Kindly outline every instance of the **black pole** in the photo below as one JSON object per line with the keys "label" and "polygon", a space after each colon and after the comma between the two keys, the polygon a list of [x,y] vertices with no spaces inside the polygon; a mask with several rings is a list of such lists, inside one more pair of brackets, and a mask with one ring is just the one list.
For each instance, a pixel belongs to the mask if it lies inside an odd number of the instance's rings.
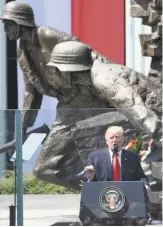
{"label": "black pole", "polygon": [[16,206],[12,205],[10,207],[9,205],[10,215],[10,221],[9,226],[16,226],[16,222],[15,224],[16,218]]}
{"label": "black pole", "polygon": [[17,198],[16,193],[16,164],[14,161],[14,176],[15,180],[14,178],[15,183],[14,194],[14,205],[9,206],[9,223],[10,221],[9,226],[16,226],[16,196]]}

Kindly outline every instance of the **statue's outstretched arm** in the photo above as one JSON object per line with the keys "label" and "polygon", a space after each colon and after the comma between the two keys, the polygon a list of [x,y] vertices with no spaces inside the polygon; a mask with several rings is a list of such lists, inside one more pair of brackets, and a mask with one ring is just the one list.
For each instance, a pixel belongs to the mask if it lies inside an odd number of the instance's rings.
{"label": "statue's outstretched arm", "polygon": [[158,101],[158,109],[160,104],[156,94],[152,90],[148,88],[148,84],[145,79],[141,74],[134,71],[125,66],[118,65],[114,64],[106,64],[102,63],[98,60],[96,60],[92,68],[92,75],[91,73],[93,83],[96,89],[99,96],[106,100],[112,105],[118,109],[122,113],[132,122],[135,127],[139,129],[144,131],[156,140],[160,140],[162,135],[161,131],[161,123],[159,118],[157,114],[152,109],[148,100],[150,97],[156,98],[156,105]]}
{"label": "statue's outstretched arm", "polygon": [[[42,94],[39,93],[29,81],[28,78],[29,74],[32,74],[33,72],[30,68],[30,66],[22,50],[20,49],[17,50],[18,59],[20,66],[21,69],[23,73],[24,79],[24,84],[25,86],[24,91],[22,117],[22,125],[23,141],[27,134],[26,135],[27,128],[33,126],[34,123],[38,113],[38,108],[39,110],[41,105],[42,99]],[[0,153],[7,152],[11,154],[12,155],[15,149],[16,144],[16,140],[14,138],[14,140],[4,145],[0,146]]]}
{"label": "statue's outstretched arm", "polygon": [[32,126],[34,123],[41,105],[42,101],[43,95],[39,93],[33,85],[29,82],[28,78],[29,74],[35,73],[31,70],[31,69],[26,57],[21,49],[18,49],[17,51],[18,59],[21,69],[23,73],[24,79],[24,86],[25,84],[23,102],[22,120],[22,124],[23,132],[25,133],[27,128]]}

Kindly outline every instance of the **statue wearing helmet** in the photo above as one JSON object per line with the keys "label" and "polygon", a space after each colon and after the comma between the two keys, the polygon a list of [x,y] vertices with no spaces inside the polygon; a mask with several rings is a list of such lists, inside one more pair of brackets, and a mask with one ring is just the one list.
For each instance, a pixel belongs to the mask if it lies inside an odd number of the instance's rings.
{"label": "statue wearing helmet", "polygon": [[2,20],[13,21],[17,24],[20,25],[32,27],[36,27],[36,25],[34,19],[34,15],[33,10],[30,6],[30,5],[23,3],[19,3],[14,1],[10,1],[12,2],[7,3],[3,11],[3,15],[1,17]]}
{"label": "statue wearing helmet", "polygon": [[66,42],[58,44],[54,47],[52,53],[51,52],[50,62],[46,65],[50,66],[54,66],[57,67],[60,71],[69,72],[69,71],[73,72],[82,71],[86,71],[91,69],[93,63],[91,55],[91,51],[90,47],[84,44],[79,42],[75,42],[69,41],[70,42]]}
{"label": "statue wearing helmet", "polygon": [[[66,79],[63,74],[63,80],[58,79],[58,81],[54,83],[53,77],[50,75],[57,77],[58,73],[50,70],[46,64],[49,62],[51,53],[55,45],[62,42],[73,40],[79,41],[79,39],[71,35],[51,27],[38,27],[35,23],[33,10],[30,5],[16,1],[12,1],[6,4],[1,17],[0,18],[3,22],[5,31],[10,39],[16,40],[20,39],[20,46],[17,50],[17,55],[20,67],[23,73],[25,86],[24,95],[23,111],[22,122],[23,134],[25,135],[28,127],[31,127],[34,123],[38,113],[37,109],[40,109],[42,101],[43,95],[45,95],[59,99],[58,107],[62,103],[68,103],[69,100],[76,95],[77,91],[76,87],[71,88],[70,84],[68,83]],[[64,185],[66,184],[66,181],[60,180],[58,181],[54,176],[49,173],[49,177],[45,177],[47,181],[54,182]],[[108,59],[104,57],[97,52],[93,50],[93,57],[94,59],[99,57],[102,61],[108,62]],[[81,160],[77,158],[78,167],[77,172],[81,167]],[[0,152],[6,151],[4,146]],[[64,84],[65,89],[63,94],[62,88]],[[37,111],[27,111],[32,109]],[[12,144],[16,144],[14,139]],[[100,104],[100,106],[105,106],[107,105]],[[66,104],[68,109],[70,107]],[[67,140],[65,137],[65,144]],[[67,185],[71,187],[71,184]],[[50,148],[52,144],[48,147]],[[15,150],[13,147],[13,152]],[[83,99],[83,103],[85,102]]]}
{"label": "statue wearing helmet", "polygon": [[[74,80],[76,84],[80,84],[82,80],[87,82],[83,83],[86,86],[88,82],[92,87],[91,93],[95,93],[97,97],[101,97],[103,101],[107,102],[109,106],[113,106],[117,108],[131,120],[133,124],[141,130],[143,130],[150,134],[155,140],[159,140],[162,132],[158,130],[161,126],[159,118],[157,115],[161,111],[160,106],[161,102],[158,100],[156,100],[157,106],[157,110],[151,107],[150,103],[148,102],[148,98],[153,95],[153,88],[148,84],[148,80],[145,76],[130,69],[128,67],[111,63],[106,64],[98,60],[92,61],[92,54],[91,50],[88,46],[76,41],[68,41],[63,43],[57,44],[52,51],[50,61],[47,65],[50,67],[56,67],[59,71],[59,78],[61,79],[63,74],[71,77],[72,85]],[[130,81],[126,76],[130,75]],[[145,101],[144,103],[143,98]],[[133,77],[134,81],[132,79]],[[94,106],[96,108],[98,107]]]}
{"label": "statue wearing helmet", "polygon": [[[3,20],[5,30],[9,38],[16,40],[20,39],[20,47],[17,51],[18,59],[21,69],[24,75],[25,88],[24,95],[25,93],[23,109],[39,109],[41,105],[43,95],[45,95],[57,98],[58,96],[58,92],[55,88],[55,86],[51,86],[51,80],[49,83],[50,72],[46,65],[50,59],[50,55],[54,46],[58,43],[64,42],[70,40],[79,40],[79,39],[64,32],[59,31],[54,28],[48,27],[37,27],[34,20],[34,15],[33,10],[30,5],[16,1],[12,1],[6,4],[2,15],[0,19]],[[23,120],[23,124],[24,132],[26,131],[26,128],[32,126],[35,118],[25,117],[27,113],[25,110],[23,118],[24,119],[28,119],[28,124],[27,121]],[[103,57],[95,51],[94,56],[99,57],[107,62],[107,58]]]}
{"label": "statue wearing helmet", "polygon": [[[88,46],[76,41],[67,41],[56,45],[53,49],[49,63],[47,65],[52,73],[56,86],[59,85],[58,87],[60,95],[58,96],[57,119],[44,145],[44,147],[40,154],[35,170],[35,175],[43,179],[45,176],[50,178],[50,171],[56,183],[58,171],[62,174],[64,163],[60,168],[54,167],[57,173],[53,175],[54,171],[47,167],[45,170],[45,156],[47,162],[51,163],[51,155],[50,150],[53,150],[54,157],[58,154],[58,150],[53,148],[58,147],[58,143],[63,142],[59,145],[65,156],[74,152],[74,157],[76,157],[75,150],[73,143],[74,139],[73,128],[77,125],[79,125],[80,118],[85,119],[92,116],[90,115],[84,116],[80,111],[73,110],[82,108],[93,109],[107,108],[108,112],[108,108],[114,106],[131,121],[134,126],[140,130],[148,132],[148,134],[157,140],[161,135],[161,127],[159,128],[160,121],[156,113],[151,108],[148,102],[143,102],[142,95],[138,90],[138,86],[145,91],[148,86],[145,76],[134,71],[124,66],[103,63],[97,59],[92,62],[92,51]],[[77,157],[70,163],[74,166],[78,167],[72,172],[66,175],[64,171],[64,178],[65,182],[71,179],[74,185],[76,170],[82,170],[81,163],[80,166]],[[134,83],[126,78],[125,75],[132,75],[140,84]],[[62,130],[60,136],[60,141],[57,140],[58,136],[56,132],[58,124]],[[150,87],[146,95],[146,101],[150,95],[154,94]],[[113,66],[117,70],[113,71]],[[75,166],[74,161],[78,163]],[[48,174],[46,174],[47,170],[48,169]],[[61,122],[57,124],[56,122]]]}
{"label": "statue wearing helmet", "polygon": [[[158,119],[157,115],[151,109],[148,104],[143,102],[144,98],[137,90],[138,85],[142,87],[147,83],[145,78],[141,75],[123,66],[111,64],[108,59],[81,42],[75,37],[63,32],[57,31],[56,29],[47,27],[36,27],[32,8],[26,4],[14,1],[6,4],[3,14],[1,18],[5,25],[5,30],[11,39],[20,39],[20,47],[18,50],[18,59],[24,75],[25,89],[24,96],[23,127],[23,133],[26,133],[27,128],[33,125],[37,115],[37,111],[27,111],[33,109],[39,109],[41,105],[43,95],[47,95],[58,99],[57,112],[57,117],[49,134],[45,142],[34,171],[35,175],[39,178],[52,183],[56,183],[60,185],[79,188],[79,180],[70,176],[75,176],[83,169],[83,165],[75,145],[74,140],[73,129],[79,121],[99,114],[99,111],[91,111],[88,113],[84,113],[78,109],[97,109],[114,107],[119,108],[126,108],[133,107],[131,112],[125,112],[124,115],[131,118],[133,121],[138,119],[138,128],[142,130],[146,130],[153,136],[155,132],[155,124]],[[141,112],[138,111],[137,106],[142,107],[146,114],[141,118]],[[149,127],[149,119],[154,127]],[[138,79],[139,85],[134,78]],[[109,112],[106,108],[104,112]],[[75,169],[70,167],[75,165]],[[131,75],[131,80],[128,76]]]}

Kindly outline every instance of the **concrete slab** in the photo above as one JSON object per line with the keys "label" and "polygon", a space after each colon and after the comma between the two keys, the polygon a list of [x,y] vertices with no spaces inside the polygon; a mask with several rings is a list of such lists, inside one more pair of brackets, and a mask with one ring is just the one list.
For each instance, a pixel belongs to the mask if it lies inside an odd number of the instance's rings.
{"label": "concrete slab", "polygon": [[[24,226],[48,226],[52,225],[57,222],[79,222],[78,216],[79,214],[80,195],[24,195]],[[12,195],[0,195],[0,226],[4,225],[5,226],[9,226],[9,206],[13,204],[14,200],[14,196]]]}

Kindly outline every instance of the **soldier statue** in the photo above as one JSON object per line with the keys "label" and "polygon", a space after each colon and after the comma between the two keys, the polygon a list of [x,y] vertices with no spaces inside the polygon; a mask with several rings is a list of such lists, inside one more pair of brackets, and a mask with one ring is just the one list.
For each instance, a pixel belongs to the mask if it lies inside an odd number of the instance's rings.
{"label": "soldier statue", "polygon": [[[86,119],[92,115],[85,113],[80,115],[80,109],[89,109],[94,108],[98,109],[105,108],[116,108],[126,116],[139,130],[143,130],[155,140],[159,141],[161,134],[161,124],[159,119],[161,104],[158,89],[162,90],[159,86],[156,91],[152,83],[144,76],[124,66],[111,63],[108,59],[92,49],[87,45],[81,43],[79,39],[68,34],[49,27],[36,27],[34,20],[34,16],[32,8],[28,4],[12,1],[6,4],[3,14],[1,18],[4,23],[5,30],[10,39],[20,40],[20,48],[17,50],[19,63],[24,76],[25,89],[22,121],[23,133],[25,134],[28,127],[31,127],[34,123],[37,115],[37,111],[41,105],[43,95],[51,96],[58,99],[57,112],[57,116],[50,133],[45,141],[34,171],[35,175],[39,178],[46,181],[69,187],[78,187],[80,181],[75,176],[82,171],[83,167],[82,162],[76,148],[74,141],[73,129],[80,120]],[[155,108],[153,108],[150,101],[155,100]],[[33,109],[37,110],[36,111],[27,111]]]}

